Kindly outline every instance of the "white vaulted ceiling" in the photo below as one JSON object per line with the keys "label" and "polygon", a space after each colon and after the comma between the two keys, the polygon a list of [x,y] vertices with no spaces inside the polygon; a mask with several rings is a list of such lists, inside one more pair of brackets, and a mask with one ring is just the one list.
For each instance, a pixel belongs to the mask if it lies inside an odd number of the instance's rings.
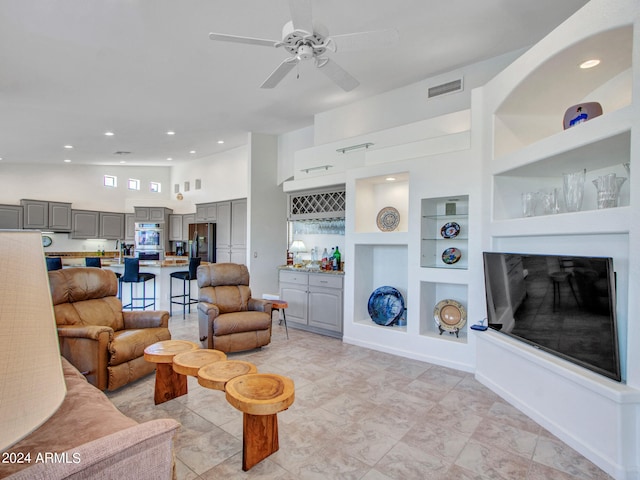
{"label": "white vaulted ceiling", "polygon": [[[288,0],[118,0],[98,1],[76,0],[0,0],[0,155],[3,163],[61,163],[66,158],[77,164],[115,164],[124,159],[131,165],[168,165],[206,156],[247,143],[247,131],[278,134],[310,125],[315,114],[513,50],[532,45],[587,2],[583,0],[451,0],[443,3],[430,0],[313,0],[313,17],[335,34],[391,28],[398,30],[400,41],[395,46],[379,50],[331,54],[332,58],[361,82],[353,92],[344,92],[309,64],[300,64],[273,91],[258,87],[287,55],[282,49],[209,41],[209,31],[279,40],[282,27],[290,18]],[[115,132],[113,137],[105,137],[106,130]],[[114,152],[132,152],[125,156]]]}

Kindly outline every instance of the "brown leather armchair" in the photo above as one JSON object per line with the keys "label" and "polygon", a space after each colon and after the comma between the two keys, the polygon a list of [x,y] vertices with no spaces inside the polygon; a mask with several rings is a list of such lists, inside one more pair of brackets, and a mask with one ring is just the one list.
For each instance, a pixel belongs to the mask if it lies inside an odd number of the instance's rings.
{"label": "brown leather armchair", "polygon": [[199,266],[197,272],[199,291],[198,316],[200,338],[203,348],[215,349],[225,352],[233,352],[253,349],[269,344],[271,336],[271,318],[272,304],[268,301],[252,298],[249,286],[249,272],[245,265],[230,263],[220,263]]}
{"label": "brown leather armchair", "polygon": [[143,355],[145,348],[153,343],[172,338],[168,328],[169,313],[165,311],[122,311],[122,301],[116,296],[118,283],[115,275],[112,271],[83,267],[49,271],[49,280],[61,351],[65,358],[86,376],[87,380],[101,390],[114,390],[154,371],[155,364],[145,361]]}

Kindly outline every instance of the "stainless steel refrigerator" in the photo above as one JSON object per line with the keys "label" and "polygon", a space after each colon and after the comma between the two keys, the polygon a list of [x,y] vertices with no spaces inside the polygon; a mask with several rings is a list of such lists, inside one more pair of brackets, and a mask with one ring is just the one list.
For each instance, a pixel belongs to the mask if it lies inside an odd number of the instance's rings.
{"label": "stainless steel refrigerator", "polygon": [[215,243],[216,223],[198,223],[189,225],[189,257],[200,257],[202,262],[206,262],[215,263]]}

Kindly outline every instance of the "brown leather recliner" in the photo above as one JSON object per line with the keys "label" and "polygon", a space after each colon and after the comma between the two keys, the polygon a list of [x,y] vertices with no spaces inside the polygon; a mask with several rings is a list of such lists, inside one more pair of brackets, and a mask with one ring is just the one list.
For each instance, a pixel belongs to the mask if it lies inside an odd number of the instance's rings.
{"label": "brown leather recliner", "polygon": [[249,272],[245,265],[230,263],[220,263],[199,266],[197,272],[199,291],[198,316],[200,338],[203,348],[215,349],[225,352],[233,352],[253,349],[269,344],[271,336],[271,317],[272,305],[269,301],[251,298],[251,292],[249,286]]}
{"label": "brown leather recliner", "polygon": [[101,390],[114,390],[154,371],[155,364],[145,361],[143,355],[145,348],[153,343],[172,338],[168,328],[169,313],[165,311],[122,311],[122,301],[116,296],[118,283],[115,274],[111,271],[94,268],[80,267],[53,271],[49,272],[49,280],[61,351],[62,355],[79,370],[84,373],[88,381]]}

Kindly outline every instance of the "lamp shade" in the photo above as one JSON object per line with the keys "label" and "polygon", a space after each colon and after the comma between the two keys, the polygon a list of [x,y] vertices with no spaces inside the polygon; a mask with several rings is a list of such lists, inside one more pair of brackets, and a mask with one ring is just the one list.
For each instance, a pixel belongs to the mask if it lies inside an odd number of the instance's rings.
{"label": "lamp shade", "polygon": [[290,249],[291,252],[296,253],[306,252],[306,247],[304,243],[300,240],[296,240],[292,242]]}
{"label": "lamp shade", "polygon": [[64,399],[66,392],[52,303],[40,232],[0,231],[0,452],[5,450],[41,425],[56,411]]}

